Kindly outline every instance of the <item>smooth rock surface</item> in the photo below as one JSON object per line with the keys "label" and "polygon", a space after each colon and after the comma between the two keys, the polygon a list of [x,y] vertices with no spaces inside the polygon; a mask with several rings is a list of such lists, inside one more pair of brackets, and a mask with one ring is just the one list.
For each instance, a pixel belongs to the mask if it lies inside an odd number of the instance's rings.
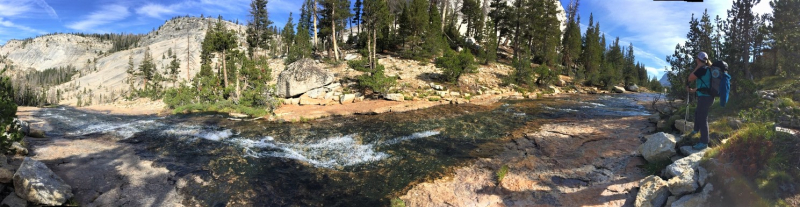
{"label": "smooth rock surface", "polygon": [[668,159],[676,154],[675,147],[676,140],[675,136],[661,132],[655,134],[649,135],[645,137],[647,141],[640,146],[639,150],[644,157],[648,162],[654,162]]}
{"label": "smooth rock surface", "polygon": [[333,74],[321,68],[311,59],[302,59],[287,66],[285,70],[280,73],[277,80],[277,95],[281,97],[291,97],[299,95],[316,88],[320,88],[333,82],[334,78]]}
{"label": "smooth rock surface", "polygon": [[61,205],[73,196],[71,186],[67,184],[58,176],[51,171],[44,163],[34,160],[29,157],[25,157],[20,167],[14,175],[14,179],[15,193],[20,197],[36,204],[53,205]]}
{"label": "smooth rock surface", "polygon": [[709,176],[709,174],[707,170],[705,168],[698,166],[697,171],[697,180],[698,184],[700,187],[704,187]]}
{"label": "smooth rock surface", "polygon": [[668,180],[669,191],[673,195],[680,196],[686,194],[692,193],[698,188],[698,184],[695,178],[695,170],[686,170],[679,176],[674,177]]}
{"label": "smooth rock surface", "polygon": [[354,94],[343,94],[340,98],[339,100],[341,104],[349,103],[353,103],[356,97],[356,95]]}
{"label": "smooth rock surface", "polygon": [[660,178],[661,177],[651,175],[643,179],[640,183],[640,190],[636,198],[635,203],[635,207],[659,207],[663,206],[666,202],[669,195],[669,191],[667,186],[667,182]]}

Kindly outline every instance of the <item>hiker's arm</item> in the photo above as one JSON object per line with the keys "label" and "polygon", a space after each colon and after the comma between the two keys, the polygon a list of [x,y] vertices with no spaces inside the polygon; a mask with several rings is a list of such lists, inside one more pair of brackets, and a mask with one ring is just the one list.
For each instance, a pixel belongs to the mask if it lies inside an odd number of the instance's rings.
{"label": "hiker's arm", "polygon": [[696,77],[695,72],[702,66],[699,66],[695,67],[693,71],[690,74],[689,79],[688,77],[688,82],[692,82],[696,80],[697,79],[697,75]]}

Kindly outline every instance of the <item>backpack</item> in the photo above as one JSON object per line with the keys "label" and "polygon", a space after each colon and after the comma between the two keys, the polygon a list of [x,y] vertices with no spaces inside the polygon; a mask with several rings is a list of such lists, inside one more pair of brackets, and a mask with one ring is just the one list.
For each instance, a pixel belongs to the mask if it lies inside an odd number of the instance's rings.
{"label": "backpack", "polygon": [[[698,88],[698,90],[713,97],[720,97],[720,104],[723,108],[727,104],[729,96],[730,86],[730,82],[731,76],[727,72],[727,64],[723,61],[718,61],[714,63],[713,62],[712,67],[707,67],[706,77],[700,78],[698,79],[707,87],[702,88]],[[703,80],[707,78],[709,80],[710,84]]]}

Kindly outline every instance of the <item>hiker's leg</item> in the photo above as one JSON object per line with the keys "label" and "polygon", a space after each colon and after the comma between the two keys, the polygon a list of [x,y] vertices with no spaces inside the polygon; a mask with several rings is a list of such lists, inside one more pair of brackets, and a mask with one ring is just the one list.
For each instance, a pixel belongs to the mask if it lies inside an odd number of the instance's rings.
{"label": "hiker's leg", "polygon": [[[700,131],[700,124],[698,124],[696,123],[700,123],[701,117],[703,117],[701,113],[699,99],[698,100],[698,104],[695,110],[694,116],[695,118],[694,123],[693,130],[691,135],[695,135],[693,134]],[[689,110],[688,105],[686,110]],[[699,95],[698,97],[700,97]]]}
{"label": "hiker's leg", "polygon": [[697,114],[695,125],[699,130],[701,134],[700,143],[708,144],[709,142],[708,116],[711,105],[713,104],[714,98],[709,96],[700,96],[698,100],[698,105],[696,110]]}

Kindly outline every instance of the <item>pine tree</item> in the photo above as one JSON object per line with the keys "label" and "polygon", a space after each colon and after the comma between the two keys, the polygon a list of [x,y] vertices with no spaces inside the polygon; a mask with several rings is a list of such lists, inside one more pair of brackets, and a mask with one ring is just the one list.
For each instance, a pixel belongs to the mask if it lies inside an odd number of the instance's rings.
{"label": "pine tree", "polygon": [[495,35],[497,35],[495,51],[496,51],[500,45],[500,39],[504,37],[509,34],[510,30],[509,21],[509,8],[505,1],[501,0],[492,0],[489,7],[493,9],[488,14],[492,21]]}
{"label": "pine tree", "polygon": [[599,29],[599,23],[595,24],[593,20],[593,16],[594,15],[590,14],[590,20],[583,43],[583,51],[581,56],[586,75],[585,75],[588,85],[599,85],[600,83],[599,77],[603,51],[605,46],[601,43]]}
{"label": "pine tree", "polygon": [[[714,41],[711,37],[713,36],[713,27],[706,11],[699,20],[693,14],[689,23],[689,31],[687,34],[687,40],[683,45],[677,44],[674,54],[667,57],[667,62],[669,62],[672,70],[668,75],[668,79],[671,84],[670,93],[669,95],[676,98],[683,97],[687,94],[686,88],[689,74],[694,69],[695,65],[694,59],[699,52],[704,52],[709,53],[710,58],[714,60],[716,53],[717,49],[713,49]],[[722,54],[727,53],[723,51]]]}
{"label": "pine tree", "polygon": [[[582,40],[580,28],[580,18],[577,14],[578,10],[579,0],[575,0],[570,2],[567,13],[568,13],[567,24],[562,41],[562,59],[561,63],[568,69],[571,76],[575,76],[583,72],[575,71],[576,67],[577,69],[578,58],[581,52],[581,40]],[[580,77],[572,77],[576,78],[580,79]]]}
{"label": "pine tree", "polygon": [[290,11],[289,19],[288,19],[286,24],[283,28],[281,34],[281,41],[282,41],[284,45],[284,49],[282,49],[281,53],[284,54],[288,54],[292,47],[293,47],[293,43],[295,34],[294,29],[295,26],[293,22],[292,14]]}
{"label": "pine tree", "polygon": [[379,31],[384,30],[389,26],[390,13],[385,0],[372,0],[370,1],[364,1],[362,18],[366,25],[367,33],[367,40],[368,58],[371,68],[375,69],[377,65],[377,57],[376,59],[378,37],[382,37],[384,33]]}
{"label": "pine tree", "polygon": [[252,0],[250,6],[250,15],[253,19],[248,20],[247,36],[248,50],[249,55],[252,59],[254,57],[253,53],[256,47],[260,47],[263,49],[267,49],[267,43],[271,38],[269,27],[273,22],[269,20],[268,9],[267,11],[266,7],[268,0]]}
{"label": "pine tree", "polygon": [[304,58],[310,58],[312,53],[312,44],[310,35],[309,31],[311,22],[310,23],[312,12],[308,8],[309,4],[306,3],[310,2],[307,0],[303,7],[297,26],[297,32],[294,36],[293,47],[289,48],[289,53],[284,63],[287,65]]}
{"label": "pine tree", "polygon": [[139,66],[138,70],[141,77],[144,82],[143,84],[144,86],[144,90],[147,91],[148,89],[148,81],[152,81],[153,80],[156,68],[154,61],[153,63],[152,55],[151,55],[149,47],[148,46],[145,50],[144,56],[143,60]]}
{"label": "pine tree", "polygon": [[[750,60],[754,53],[753,49],[756,37],[758,25],[757,24],[757,16],[751,9],[761,0],[734,0],[731,10],[728,10],[728,18],[724,25],[723,31],[725,31],[725,38],[728,47],[726,52],[729,56],[726,61],[731,68],[737,68],[737,70],[732,70],[734,79],[741,77],[745,77],[745,80],[753,81],[753,75],[751,69]],[[732,91],[739,91],[735,80],[731,86]]]}
{"label": "pine tree", "polygon": [[349,7],[350,5],[350,0],[319,0],[322,9],[320,11],[321,17],[320,22],[322,26],[319,33],[323,36],[327,36],[331,42],[332,53],[328,53],[336,60],[340,59],[338,44],[339,34],[344,27],[346,21],[351,15]]}
{"label": "pine tree", "polygon": [[[209,54],[213,52],[221,53],[222,66],[222,70],[224,87],[228,87],[229,83],[228,78],[228,74],[226,60],[226,52],[231,49],[235,48],[237,44],[236,42],[235,33],[232,31],[225,29],[222,22],[222,17],[220,16],[217,21],[216,26],[208,30],[206,37],[202,43],[203,53]],[[207,58],[203,62],[207,64],[211,57],[207,55],[203,58]]]}
{"label": "pine tree", "polygon": [[774,66],[775,70],[774,75],[778,75],[784,71],[794,75],[800,74],[800,25],[800,1],[796,0],[774,0],[769,3],[773,9],[773,17],[770,19],[773,25],[771,29],[771,34],[774,39],[774,55],[777,59]]}
{"label": "pine tree", "polygon": [[173,60],[170,62],[168,74],[170,75],[170,78],[173,83],[173,87],[175,86],[175,82],[177,82],[177,77],[179,72],[180,74],[180,61],[177,57],[176,55],[172,56]]}
{"label": "pine tree", "polygon": [[466,36],[476,37],[476,39],[480,39],[479,37],[482,30],[482,23],[481,21],[482,17],[481,8],[479,4],[478,0],[463,0],[460,12],[464,15],[464,20],[467,24],[467,31]]}
{"label": "pine tree", "polygon": [[356,24],[358,33],[360,34],[361,32],[361,25],[362,17],[361,19],[362,13],[362,0],[356,0],[353,7],[353,17],[351,21],[352,23]]}

